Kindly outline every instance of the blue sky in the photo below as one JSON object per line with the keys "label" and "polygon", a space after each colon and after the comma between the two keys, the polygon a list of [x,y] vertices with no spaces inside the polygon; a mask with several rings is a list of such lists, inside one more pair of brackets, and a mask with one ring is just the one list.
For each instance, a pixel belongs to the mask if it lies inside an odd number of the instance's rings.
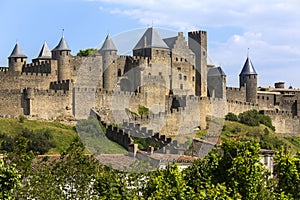
{"label": "blue sky", "polygon": [[[285,81],[287,86],[300,87],[300,14],[299,10],[300,0],[233,0],[229,1],[217,0],[150,0],[146,1],[142,0],[53,0],[49,1],[41,0],[2,0],[0,4],[0,66],[7,66],[7,58],[11,52],[17,40],[25,54],[31,59],[37,56],[44,41],[46,41],[51,49],[57,44],[64,28],[64,35],[74,55],[81,49],[92,47],[99,47],[108,33],[116,40],[124,40],[124,35],[129,37],[140,33],[145,28],[152,25],[163,30],[172,30],[160,32],[167,35],[173,32],[182,31],[186,34],[190,30],[202,29],[208,32],[208,49],[211,60],[216,64],[222,66],[227,76],[227,84],[233,86],[238,86],[238,75],[243,65],[247,55],[247,49],[250,48],[250,56],[259,76],[259,85],[272,86],[275,81]],[[130,50],[129,46],[127,51],[122,49],[122,53]],[[141,31],[131,31],[137,29]]]}

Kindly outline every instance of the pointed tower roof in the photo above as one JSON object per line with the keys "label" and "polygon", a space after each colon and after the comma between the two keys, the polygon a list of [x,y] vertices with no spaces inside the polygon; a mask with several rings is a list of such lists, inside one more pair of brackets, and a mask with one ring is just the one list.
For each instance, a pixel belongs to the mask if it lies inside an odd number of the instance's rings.
{"label": "pointed tower roof", "polygon": [[221,67],[221,66],[217,67],[213,67],[209,68],[208,73],[207,75],[210,76],[226,76],[226,75],[222,68]]}
{"label": "pointed tower roof", "polygon": [[50,59],[51,57],[51,52],[46,42],[45,41],[40,52],[38,58],[46,59]]}
{"label": "pointed tower roof", "polygon": [[240,74],[240,76],[243,75],[257,75],[257,73],[254,68],[249,56],[248,55],[242,70]]}
{"label": "pointed tower roof", "polygon": [[60,50],[58,51],[66,50],[70,51],[70,49],[63,35],[59,43],[52,51],[55,51]]}
{"label": "pointed tower roof", "polygon": [[159,35],[155,30],[153,27],[149,27],[144,34],[138,42],[134,48],[134,50],[146,48],[158,48],[169,49],[168,45],[163,41]]}
{"label": "pointed tower roof", "polygon": [[17,42],[10,56],[8,57],[11,58],[27,58],[27,57],[23,52],[18,43],[19,42]]}
{"label": "pointed tower roof", "polygon": [[108,34],[101,48],[100,47],[100,51],[117,51],[117,49],[112,39],[111,39],[109,34]]}

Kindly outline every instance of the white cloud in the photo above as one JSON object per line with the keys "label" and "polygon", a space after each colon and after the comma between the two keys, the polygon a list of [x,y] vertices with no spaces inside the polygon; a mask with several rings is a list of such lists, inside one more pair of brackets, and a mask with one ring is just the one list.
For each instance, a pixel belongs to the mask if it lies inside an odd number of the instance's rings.
{"label": "white cloud", "polygon": [[[229,77],[240,70],[244,61],[247,51],[249,47],[251,55],[260,74],[262,84],[271,84],[273,80],[264,80],[264,76],[270,78],[270,74],[274,75],[275,79],[281,76],[286,80],[293,76],[288,73],[278,73],[280,70],[293,69],[298,73],[297,68],[300,63],[300,14],[299,9],[300,5],[300,1],[296,0],[234,0],[229,1],[217,0],[159,0],[150,0],[146,1],[140,0],[92,0],[101,2],[102,6],[108,6],[111,14],[120,15],[128,17],[136,20],[143,25],[148,25],[153,22],[155,26],[173,28],[180,31],[189,31],[197,26],[209,29],[214,28],[225,32],[232,27],[238,28],[238,32],[234,33],[226,38],[213,38],[209,37],[209,42],[213,44],[209,51],[213,60],[218,63],[223,65],[225,69],[229,74]],[[300,80],[293,80],[298,87],[300,87]],[[269,73],[267,75],[262,73]]]}

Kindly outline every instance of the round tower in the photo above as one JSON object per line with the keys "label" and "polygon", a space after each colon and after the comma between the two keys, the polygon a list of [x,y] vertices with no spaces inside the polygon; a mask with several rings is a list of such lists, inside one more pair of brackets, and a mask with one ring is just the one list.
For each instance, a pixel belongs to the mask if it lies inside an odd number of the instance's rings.
{"label": "round tower", "polygon": [[108,34],[102,46],[99,51],[102,57],[103,67],[103,88],[109,91],[109,90],[113,90],[118,80],[117,70],[114,64],[114,63],[117,58],[117,49],[109,35]]}
{"label": "round tower", "polygon": [[52,51],[52,58],[55,60],[57,60],[57,68],[58,81],[67,80],[67,79],[71,79],[71,69],[70,65],[71,55],[71,51],[65,39],[64,40],[64,36],[63,35],[59,43]]}
{"label": "round tower", "polygon": [[21,72],[23,67],[26,63],[27,59],[27,57],[23,52],[18,43],[17,42],[11,54],[8,58],[9,64],[9,71],[16,71]]}
{"label": "round tower", "polygon": [[239,76],[240,76],[240,88],[243,87],[245,87],[246,91],[246,102],[256,103],[257,101],[257,74],[249,57],[250,56],[248,56],[241,72]]}

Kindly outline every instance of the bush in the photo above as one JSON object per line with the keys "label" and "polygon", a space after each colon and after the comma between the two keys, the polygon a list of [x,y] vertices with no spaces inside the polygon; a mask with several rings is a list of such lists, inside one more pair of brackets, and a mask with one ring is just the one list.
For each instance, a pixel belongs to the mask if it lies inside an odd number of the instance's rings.
{"label": "bush", "polygon": [[260,122],[260,118],[259,114],[257,110],[250,110],[239,114],[238,119],[239,117],[239,122],[243,124],[245,124],[251,126],[259,126]]}
{"label": "bush", "polygon": [[18,135],[14,137],[8,136],[3,137],[3,141],[1,144],[1,150],[3,150],[7,152],[13,152],[13,151],[17,145],[18,141],[25,138],[28,139],[27,147],[26,152],[32,151],[35,153],[40,154],[44,154],[50,150],[51,148],[55,148],[56,146],[52,138],[53,138],[52,132],[48,129],[45,129],[33,131],[28,129],[23,129],[21,135]]}
{"label": "bush", "polygon": [[238,118],[240,123],[245,124],[251,126],[259,126],[259,124],[263,124],[268,127],[274,131],[275,131],[275,127],[272,124],[271,118],[268,116],[261,114],[256,110],[251,110],[244,112],[240,114],[239,114]]}
{"label": "bush", "polygon": [[24,122],[26,118],[25,116],[21,115],[20,115],[18,119],[20,123],[24,123]]}
{"label": "bush", "polygon": [[235,113],[230,112],[225,116],[225,120],[232,121],[238,121],[238,119],[237,115],[233,114]]}
{"label": "bush", "polygon": [[150,109],[144,106],[140,105],[139,104],[138,110],[138,114],[141,116],[148,116],[150,114],[149,110]]}

